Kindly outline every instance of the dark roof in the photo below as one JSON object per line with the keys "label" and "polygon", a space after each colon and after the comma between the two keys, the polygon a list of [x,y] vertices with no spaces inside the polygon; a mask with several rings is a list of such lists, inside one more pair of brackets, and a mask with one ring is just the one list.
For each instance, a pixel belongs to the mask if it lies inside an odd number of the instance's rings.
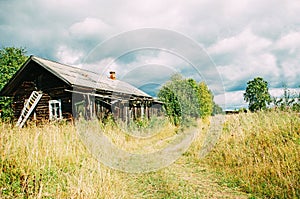
{"label": "dark roof", "polygon": [[133,95],[138,96],[151,98],[152,97],[139,89],[125,82],[118,80],[113,80],[107,77],[97,73],[87,70],[52,61],[34,56],[31,56],[19,70],[12,78],[3,88],[0,93],[1,95],[5,95],[10,84],[12,84],[20,75],[26,66],[31,62],[36,62],[40,66],[44,68],[69,85],[75,87],[73,86],[89,88],[97,90],[102,90]]}

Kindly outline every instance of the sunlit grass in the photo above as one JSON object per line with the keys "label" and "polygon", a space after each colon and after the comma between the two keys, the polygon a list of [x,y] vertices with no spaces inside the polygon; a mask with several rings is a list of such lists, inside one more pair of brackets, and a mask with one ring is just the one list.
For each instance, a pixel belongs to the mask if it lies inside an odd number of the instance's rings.
{"label": "sunlit grass", "polygon": [[[61,198],[97,198],[101,197],[110,198],[124,198],[124,184],[119,178],[119,174],[113,170],[107,169],[91,157],[76,135],[73,125],[46,125],[42,127],[37,127],[33,126],[22,129],[13,128],[5,123],[1,123],[0,150],[1,157],[0,162],[1,171],[0,176],[0,196],[6,198],[21,198],[25,197],[40,198],[44,197]],[[122,190],[116,187],[123,187]]]}
{"label": "sunlit grass", "polygon": [[[29,125],[22,129],[16,128],[7,123],[0,122],[0,198],[246,198],[250,196],[234,190],[240,189],[249,193],[252,198],[257,196],[265,198],[299,198],[299,186],[300,121],[299,114],[283,112],[261,112],[229,116],[223,127],[223,132],[217,144],[204,160],[199,158],[199,153],[202,149],[209,125],[209,120],[198,120],[199,132],[188,151],[172,165],[154,172],[137,174],[133,174],[117,171],[109,168],[100,163],[94,158],[83,144],[78,135],[74,126],[70,124],[46,124],[42,126]],[[165,123],[156,129],[158,133],[147,138],[143,138],[131,136],[122,128],[111,125],[100,126],[106,135],[119,147],[130,152],[151,152],[165,147],[171,139],[167,138],[174,136],[179,132],[177,127]]]}
{"label": "sunlit grass", "polygon": [[165,147],[172,141],[175,139],[177,133],[178,133],[179,129],[173,125],[170,124],[166,118],[155,118],[146,123],[146,120],[139,123],[145,123],[143,124],[132,123],[127,126],[123,123],[116,123],[108,125],[103,126],[100,129],[115,145],[124,150],[133,153],[141,154],[144,153],[152,153],[161,150]]}
{"label": "sunlit grass", "polygon": [[230,116],[225,124],[223,133],[218,143],[215,147],[213,152],[204,160],[219,172],[226,184],[235,187],[241,187],[245,191],[266,198],[300,198],[300,117],[298,113],[290,112],[281,112],[270,111],[264,112],[234,115]]}

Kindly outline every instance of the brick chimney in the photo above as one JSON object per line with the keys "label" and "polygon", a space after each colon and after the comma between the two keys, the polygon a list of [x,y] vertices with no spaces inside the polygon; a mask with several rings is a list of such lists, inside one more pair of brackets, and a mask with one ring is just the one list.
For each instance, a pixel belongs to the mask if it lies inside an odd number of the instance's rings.
{"label": "brick chimney", "polygon": [[110,79],[115,80],[116,80],[116,73],[113,71],[108,72],[110,73]]}

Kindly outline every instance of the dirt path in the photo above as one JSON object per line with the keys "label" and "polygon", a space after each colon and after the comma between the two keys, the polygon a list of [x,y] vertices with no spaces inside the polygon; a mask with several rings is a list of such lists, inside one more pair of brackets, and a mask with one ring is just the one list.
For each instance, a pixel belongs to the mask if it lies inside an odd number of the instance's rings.
{"label": "dirt path", "polygon": [[216,174],[211,171],[202,163],[189,161],[185,156],[170,166],[159,171],[145,174],[128,174],[124,175],[127,188],[126,192],[129,192],[130,198],[210,198],[231,198],[246,199],[250,196],[238,190],[229,188],[220,184],[220,180],[217,178]]}
{"label": "dirt path", "polygon": [[239,198],[244,199],[249,198],[249,195],[240,191],[237,189],[229,188],[224,185],[221,185],[220,180],[216,175],[216,174],[211,171],[204,165],[200,163],[201,164],[195,165],[191,164],[184,168],[180,169],[182,171],[177,173],[178,177],[182,179],[185,179],[189,181],[189,184],[192,184],[197,187],[197,196],[200,195],[200,198]]}
{"label": "dirt path", "polygon": [[215,117],[211,122],[210,129],[206,133],[199,137],[199,140],[203,140],[201,149],[197,158],[190,154],[184,155],[174,163],[167,167],[158,171],[144,174],[129,174],[125,175],[125,179],[127,186],[127,190],[130,194],[131,198],[210,198],[208,199],[215,198],[237,198],[246,199],[251,196],[238,190],[238,188],[229,188],[221,183],[221,180],[213,170],[208,166],[205,163],[201,158],[205,156],[213,148],[219,137],[224,118]]}

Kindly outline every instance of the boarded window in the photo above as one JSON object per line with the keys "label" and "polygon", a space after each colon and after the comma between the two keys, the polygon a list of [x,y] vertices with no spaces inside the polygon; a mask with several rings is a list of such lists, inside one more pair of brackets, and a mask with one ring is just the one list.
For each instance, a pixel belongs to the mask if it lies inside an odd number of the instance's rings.
{"label": "boarded window", "polygon": [[76,103],[75,102],[76,117],[81,117],[85,116],[85,101],[83,100],[81,101],[80,101]]}

